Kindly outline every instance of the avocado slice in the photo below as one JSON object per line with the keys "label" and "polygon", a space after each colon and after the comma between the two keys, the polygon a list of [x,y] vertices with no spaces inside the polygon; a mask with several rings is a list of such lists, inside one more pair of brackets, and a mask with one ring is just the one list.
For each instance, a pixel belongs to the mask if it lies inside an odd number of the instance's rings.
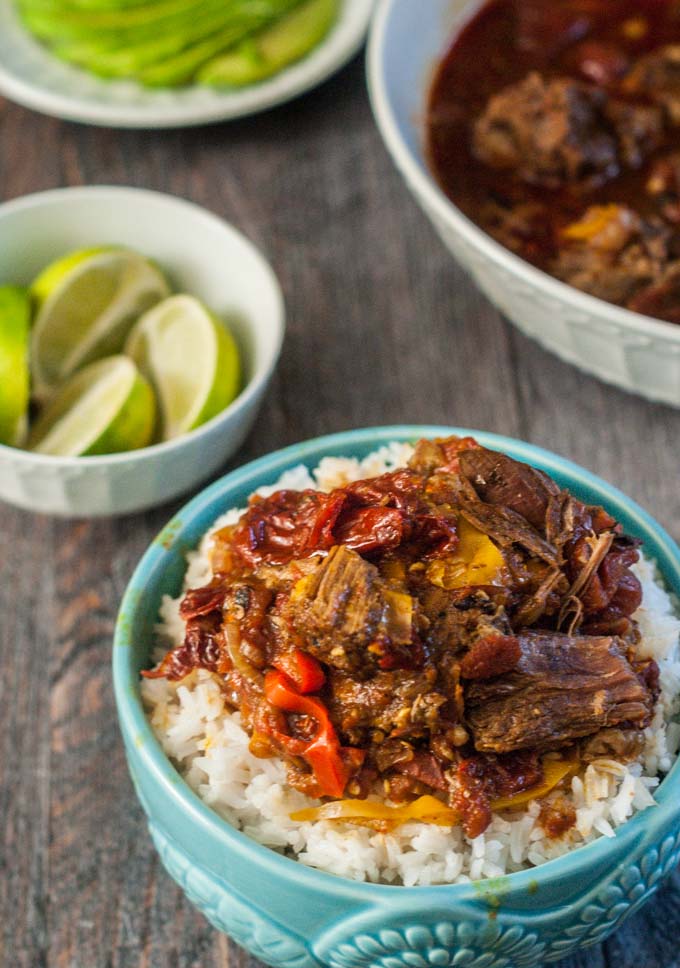
{"label": "avocado slice", "polygon": [[271,0],[266,4],[260,1],[256,4],[249,3],[251,14],[240,23],[241,31],[237,36],[232,25],[199,43],[193,45],[175,56],[137,72],[136,79],[145,86],[158,87],[178,86],[189,83],[195,79],[196,74],[207,61],[230,48],[250,34],[265,27],[278,15],[299,4],[302,0]]}
{"label": "avocado slice", "polygon": [[[190,18],[179,27],[158,33],[153,38],[133,44],[103,44],[99,41],[62,43],[53,46],[54,53],[62,59],[104,77],[134,77],[140,70],[174,56],[193,44],[208,38],[225,28],[230,23],[231,15],[224,12],[224,4],[219,0],[217,3],[206,3],[207,10],[202,11],[201,16]],[[243,37],[243,28],[232,26],[234,43]]]}
{"label": "avocado slice", "polygon": [[326,35],[337,18],[340,0],[306,0],[299,7],[267,29],[248,38],[232,50],[208,62],[200,71],[197,78],[198,82],[208,85],[238,87],[259,82],[279,72],[285,67],[307,55]]}

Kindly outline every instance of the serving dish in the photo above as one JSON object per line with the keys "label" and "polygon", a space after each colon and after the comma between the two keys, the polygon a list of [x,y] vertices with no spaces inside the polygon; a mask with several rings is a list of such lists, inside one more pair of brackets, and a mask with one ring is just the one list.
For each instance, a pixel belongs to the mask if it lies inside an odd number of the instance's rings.
{"label": "serving dish", "polygon": [[0,0],[0,93],[24,106],[40,112],[69,120],[104,126],[127,128],[168,128],[193,126],[247,116],[281,104],[318,85],[338,70],[354,56],[363,42],[373,7],[373,0],[344,0],[339,20],[329,34],[310,55],[265,82],[239,90],[216,90],[195,86],[179,89],[147,89],[128,81],[106,81],[62,63],[31,37],[21,24],[12,0]]}
{"label": "serving dish", "polygon": [[429,168],[425,150],[425,105],[433,72],[455,32],[481,5],[463,0],[434,0],[426,5],[415,5],[406,0],[380,0],[372,25],[368,53],[368,83],[375,118],[389,152],[410,189],[453,256],[470,271],[483,292],[525,333],[561,358],[606,381],[650,399],[680,407],[680,327],[606,303],[560,282],[516,256],[475,225],[443,194]]}
{"label": "serving dish", "polygon": [[[464,965],[476,968],[524,968],[558,960],[582,947],[600,942],[649,897],[680,857],[680,768],[676,765],[658,789],[658,806],[635,816],[611,839],[603,838],[536,869],[467,885],[407,888],[357,883],[313,870],[259,845],[225,823],[190,790],[163,753],[144,715],[139,690],[139,671],[147,666],[161,596],[178,594],[185,568],[184,555],[227,507],[242,506],[255,487],[275,482],[283,472],[300,463],[313,467],[325,456],[364,456],[390,441],[414,441],[421,437],[471,433],[457,428],[400,426],[353,431],[309,441],[267,456],[227,475],[200,494],[173,518],[147,551],[128,586],[118,618],[113,655],[113,673],[117,707],[131,774],[157,849],[166,868],[210,921],[266,963],[294,968],[356,968]],[[571,463],[531,445],[492,434],[474,433],[479,442],[543,469],[582,500],[603,505],[620,520],[625,530],[641,538],[670,588],[680,592],[680,550],[649,515],[610,485]]]}
{"label": "serving dish", "polygon": [[229,322],[244,361],[244,388],[231,405],[207,423],[183,437],[130,452],[93,457],[59,458],[0,445],[0,499],[30,510],[61,515],[91,516],[130,513],[165,502],[209,477],[238,448],[251,427],[279,355],[284,329],[283,299],[276,277],[260,252],[234,228],[212,214],[184,200],[144,190],[115,187],[92,187],[56,190],[27,196],[0,206],[0,280],[26,286],[46,264],[69,251],[101,244],[117,243],[144,252],[157,261],[178,288],[189,290]]}

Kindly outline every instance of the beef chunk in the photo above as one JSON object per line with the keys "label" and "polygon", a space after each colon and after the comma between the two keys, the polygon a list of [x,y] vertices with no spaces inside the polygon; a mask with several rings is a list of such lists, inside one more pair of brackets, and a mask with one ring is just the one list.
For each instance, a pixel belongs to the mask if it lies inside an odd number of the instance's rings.
{"label": "beef chunk", "polygon": [[470,587],[450,591],[434,586],[426,586],[419,590],[421,620],[425,628],[422,633],[430,651],[436,654],[441,680],[447,693],[453,696],[461,677],[469,679],[489,678],[509,672],[516,666],[521,654],[520,646],[512,632],[506,612],[507,597],[503,591],[493,587]]}
{"label": "beef chunk", "polygon": [[542,203],[531,201],[515,200],[511,197],[512,193],[498,199],[488,199],[482,206],[480,212],[480,224],[498,241],[507,248],[529,261],[542,262],[546,253],[554,250],[554,244],[550,208]]}
{"label": "beef chunk", "polygon": [[362,674],[375,668],[382,656],[381,643],[387,643],[395,649],[402,645],[409,652],[412,637],[410,619],[410,596],[397,594],[385,586],[376,567],[354,551],[343,546],[335,546],[316,570],[296,586],[289,605],[294,626],[305,636],[307,649],[317,658],[330,665]]}
{"label": "beef chunk", "polygon": [[625,724],[646,725],[650,716],[654,698],[636,675],[622,653],[622,644],[614,637],[571,636],[559,634],[525,633],[519,637],[522,655],[515,671],[501,678],[474,682],[466,688],[466,710],[476,749],[483,752],[503,753],[523,749],[549,750],[558,748],[578,738],[590,735],[604,727]]}
{"label": "beef chunk", "polygon": [[422,635],[431,650],[436,651],[445,650],[451,654],[460,653],[469,648],[476,642],[487,637],[506,636],[511,632],[505,612],[506,595],[505,590],[491,586],[448,590],[425,582],[417,591],[419,602],[419,616]]}
{"label": "beef chunk", "polygon": [[593,174],[614,174],[618,169],[617,144],[611,134],[598,123],[606,95],[564,78],[547,82],[537,73],[531,73],[522,81],[506,88],[492,97],[474,127],[473,144],[476,156],[490,167],[501,170],[514,170],[526,181],[553,187]]}
{"label": "beef chunk", "polygon": [[659,279],[639,291],[628,301],[627,308],[654,318],[676,323],[680,323],[680,260],[677,260],[661,274]]}
{"label": "beef chunk", "polygon": [[625,166],[638,167],[646,155],[659,144],[662,130],[661,116],[659,110],[612,101],[605,91],[568,78],[545,79],[533,71],[521,82],[511,85],[490,98],[485,110],[475,124],[473,134],[473,149],[480,160],[494,169],[512,171],[527,182],[552,188],[583,180],[592,185],[613,177]]}
{"label": "beef chunk", "polygon": [[521,515],[535,528],[545,534],[546,519],[551,497],[559,495],[561,489],[546,475],[540,471],[500,453],[482,448],[462,452],[460,456],[461,471],[470,482],[481,500],[487,503],[507,507]]}
{"label": "beef chunk", "polygon": [[652,165],[646,185],[646,191],[655,201],[663,218],[674,225],[680,224],[680,151],[674,151],[656,160]]}
{"label": "beef chunk", "polygon": [[[519,515],[551,545],[560,548],[579,530],[607,530],[616,524],[601,508],[587,507],[559,487],[548,475],[531,466],[494,451],[479,447],[476,451],[464,451],[460,457],[461,472],[474,488],[477,495],[483,502],[508,509]],[[527,544],[528,550],[534,550]]]}
{"label": "beef chunk", "polygon": [[624,90],[631,94],[647,96],[662,106],[670,122],[675,125],[680,124],[680,45],[674,44],[657,49],[639,59],[623,82]]}
{"label": "beef chunk", "polygon": [[657,218],[643,219],[626,206],[609,205],[589,207],[581,220],[571,225],[564,231],[560,253],[549,269],[558,278],[582,290],[600,298],[625,305],[639,292],[660,281],[674,261],[671,247],[672,239],[670,229]]}
{"label": "beef chunk", "polygon": [[620,762],[628,762],[636,760],[644,747],[645,742],[644,731],[637,729],[604,728],[581,744],[580,757],[584,762],[590,762],[596,759],[605,758],[612,758]]}
{"label": "beef chunk", "polygon": [[621,101],[610,99],[605,110],[606,118],[613,127],[618,139],[620,160],[624,168],[639,169],[648,156],[662,144],[663,130],[662,117],[658,109],[653,106],[636,105]]}
{"label": "beef chunk", "polygon": [[[564,231],[562,246],[558,256],[550,266],[550,271],[558,278],[597,297],[621,304],[636,312],[673,322],[680,322],[680,234],[667,223],[680,220],[680,205],[673,192],[677,190],[674,172],[665,168],[652,174],[648,187],[659,192],[660,207],[666,221],[654,216],[644,219],[623,205],[591,206],[580,221],[573,224]],[[669,185],[669,194],[663,194],[663,185]]]}
{"label": "beef chunk", "polygon": [[435,669],[429,668],[418,673],[390,672],[379,672],[370,679],[362,682],[342,672],[332,669],[329,679],[330,695],[328,705],[331,718],[342,734],[355,744],[361,738],[366,739],[366,730],[373,734],[378,731],[385,736],[406,739],[413,736],[419,736],[431,728],[437,728],[440,720],[439,711],[447,701],[447,697],[436,689],[437,674]]}

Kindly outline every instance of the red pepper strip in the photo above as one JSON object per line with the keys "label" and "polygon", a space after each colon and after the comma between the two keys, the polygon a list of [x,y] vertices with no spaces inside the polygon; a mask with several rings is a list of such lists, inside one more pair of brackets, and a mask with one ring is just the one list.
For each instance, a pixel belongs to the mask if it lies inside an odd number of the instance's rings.
{"label": "red pepper strip", "polygon": [[301,749],[299,740],[290,737],[297,750],[301,750],[301,755],[311,766],[318,784],[321,796],[341,797],[349,776],[349,772],[342,758],[340,744],[325,707],[320,700],[301,695],[295,690],[293,682],[284,674],[277,670],[270,670],[265,677],[265,696],[271,705],[286,712],[302,714],[309,716],[316,720],[319,728],[315,738]]}
{"label": "red pepper strip", "polygon": [[292,651],[280,654],[271,663],[291,680],[299,693],[304,694],[316,692],[321,689],[325,682],[325,674],[319,662],[312,656],[300,649],[294,647]]}

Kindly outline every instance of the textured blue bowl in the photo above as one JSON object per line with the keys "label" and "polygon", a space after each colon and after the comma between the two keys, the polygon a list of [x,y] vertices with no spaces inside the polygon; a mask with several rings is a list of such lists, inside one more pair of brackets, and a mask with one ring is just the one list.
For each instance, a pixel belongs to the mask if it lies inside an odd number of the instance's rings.
{"label": "textured blue bowl", "polygon": [[356,883],[314,870],[258,845],[220,819],[190,790],[163,753],[144,715],[139,692],[139,671],[147,665],[161,595],[179,593],[185,566],[184,557],[224,509],[243,505],[255,487],[275,482],[283,472],[301,462],[313,467],[325,456],[362,456],[390,441],[414,441],[420,437],[473,433],[481,443],[539,467],[584,500],[603,505],[621,521],[627,531],[643,539],[646,553],[655,558],[669,587],[680,594],[680,549],[649,515],[614,488],[579,467],[539,448],[497,435],[444,427],[398,426],[337,434],[290,447],[244,466],[207,488],[172,519],[144,556],[127,589],[116,628],[113,664],[116,699],[130,770],[156,846],[168,871],[211,922],[267,964],[297,968],[325,965],[334,968],[416,968],[458,966],[469,968],[526,968],[562,958],[577,949],[600,942],[651,895],[680,858],[680,768],[677,764],[658,789],[658,806],[636,815],[610,839],[604,838],[538,868],[469,885],[406,888]]}

